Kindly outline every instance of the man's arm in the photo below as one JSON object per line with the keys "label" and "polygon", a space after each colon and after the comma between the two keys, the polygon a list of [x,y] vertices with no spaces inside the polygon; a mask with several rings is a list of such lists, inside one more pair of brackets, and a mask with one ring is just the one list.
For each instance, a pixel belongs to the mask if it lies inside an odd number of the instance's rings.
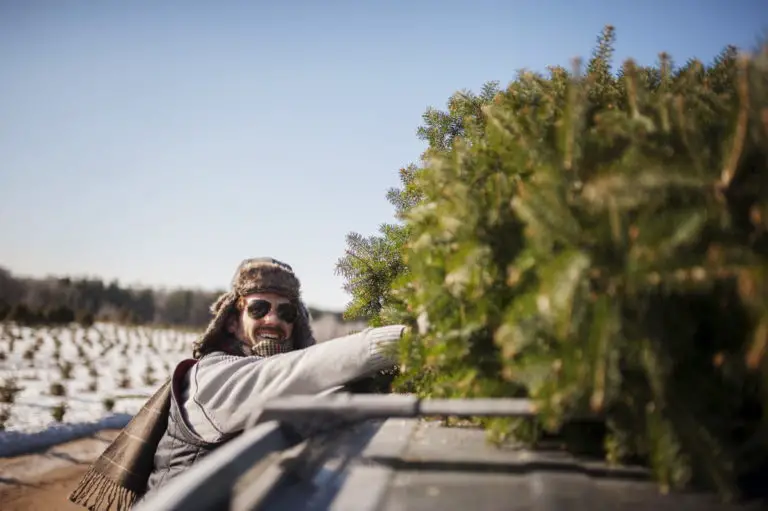
{"label": "man's arm", "polygon": [[211,355],[201,360],[189,373],[189,387],[183,398],[185,416],[195,432],[207,441],[217,441],[222,435],[242,430],[249,417],[260,411],[260,406],[264,401],[281,395],[314,394],[371,374],[394,365],[394,360],[384,352],[397,343],[405,327],[397,325],[375,328],[369,328],[361,332],[321,343],[308,348],[266,358]]}

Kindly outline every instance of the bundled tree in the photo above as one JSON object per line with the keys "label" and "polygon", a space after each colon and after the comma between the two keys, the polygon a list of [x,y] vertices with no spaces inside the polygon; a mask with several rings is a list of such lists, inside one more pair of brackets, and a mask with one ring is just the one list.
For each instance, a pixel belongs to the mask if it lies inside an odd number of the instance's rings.
{"label": "bundled tree", "polygon": [[586,70],[551,68],[548,76],[524,72],[485,109],[483,135],[455,139],[449,150],[433,153],[413,181],[422,198],[405,213],[407,236],[403,270],[387,293],[390,308],[379,309],[381,322],[428,320],[402,342],[400,385],[425,396],[531,396],[539,411],[536,422],[489,421],[492,432],[535,440],[540,432],[558,430],[571,416],[599,412],[607,424],[606,453],[611,460],[638,458],[647,462],[664,490],[702,483],[718,489],[724,497],[736,496],[740,479],[768,460],[768,426],[764,414],[768,400],[768,140],[768,50],[747,59],[729,47],[709,67],[693,60],[677,70],[663,54],[658,66],[643,68],[628,60],[615,77],[610,67],[614,31],[607,27]]}
{"label": "bundled tree", "polygon": [[[367,237],[355,232],[347,234],[347,253],[337,261],[336,272],[345,278],[344,288],[353,298],[344,311],[344,319],[366,319],[373,327],[383,324],[382,313],[391,307],[397,307],[399,302],[391,295],[394,282],[408,272],[402,257],[403,247],[409,236],[410,230],[407,224],[384,223],[379,227],[379,234]],[[485,124],[484,106],[489,104],[499,91],[498,82],[493,81],[485,83],[479,95],[466,90],[458,92],[449,99],[446,112],[429,106],[422,116],[424,124],[417,129],[417,136],[429,144],[421,159],[424,164],[429,157],[447,152],[458,138],[473,140],[483,136]],[[395,208],[397,219],[402,221],[409,210],[423,199],[423,193],[416,179],[423,170],[422,166],[411,164],[399,170],[401,187],[388,190],[387,199]]]}

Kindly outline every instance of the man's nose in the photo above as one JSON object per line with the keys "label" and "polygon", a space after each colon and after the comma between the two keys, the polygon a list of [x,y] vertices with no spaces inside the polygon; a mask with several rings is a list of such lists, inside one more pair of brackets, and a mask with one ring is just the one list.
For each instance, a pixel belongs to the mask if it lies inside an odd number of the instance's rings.
{"label": "man's nose", "polygon": [[275,324],[279,323],[280,320],[277,313],[277,307],[272,307],[268,313],[263,317],[263,321],[266,323],[271,324]]}

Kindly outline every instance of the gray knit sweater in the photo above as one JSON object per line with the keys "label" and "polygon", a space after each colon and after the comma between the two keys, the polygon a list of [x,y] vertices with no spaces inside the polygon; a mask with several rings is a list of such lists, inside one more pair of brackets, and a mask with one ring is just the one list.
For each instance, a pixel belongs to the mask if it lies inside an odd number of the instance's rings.
{"label": "gray knit sweater", "polygon": [[183,415],[191,429],[207,442],[217,442],[224,435],[242,430],[250,418],[260,411],[260,402],[282,395],[315,394],[393,366],[394,360],[383,352],[401,338],[404,326],[397,325],[366,329],[361,332],[321,343],[301,350],[265,358],[253,356],[239,357],[216,352],[202,358],[186,375],[181,398]]}

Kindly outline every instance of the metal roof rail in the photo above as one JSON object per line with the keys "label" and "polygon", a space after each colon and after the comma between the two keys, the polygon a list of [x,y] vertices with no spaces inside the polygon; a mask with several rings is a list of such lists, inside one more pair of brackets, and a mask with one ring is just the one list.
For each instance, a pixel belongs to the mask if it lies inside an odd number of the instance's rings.
{"label": "metal roof rail", "polygon": [[156,494],[138,504],[135,511],[208,510],[226,508],[233,497],[232,490],[238,479],[267,457],[297,447],[307,437],[293,434],[290,425],[320,416],[330,417],[344,421],[392,418],[411,418],[427,416],[494,417],[530,416],[535,412],[531,400],[510,398],[444,399],[421,399],[415,396],[391,394],[379,395],[340,393],[340,387],[322,394],[311,396],[286,396],[266,402],[261,412],[241,435],[217,449],[186,472],[172,480]]}
{"label": "metal roof rail", "polygon": [[337,394],[312,396],[302,395],[287,396],[267,402],[258,418],[258,422],[269,420],[289,420],[295,417],[307,414],[328,414],[347,419],[400,418],[409,418],[429,416],[478,417],[515,417],[534,416],[535,410],[531,400],[519,398],[464,398],[442,399],[422,399],[414,395],[400,394],[362,394],[338,393]]}

